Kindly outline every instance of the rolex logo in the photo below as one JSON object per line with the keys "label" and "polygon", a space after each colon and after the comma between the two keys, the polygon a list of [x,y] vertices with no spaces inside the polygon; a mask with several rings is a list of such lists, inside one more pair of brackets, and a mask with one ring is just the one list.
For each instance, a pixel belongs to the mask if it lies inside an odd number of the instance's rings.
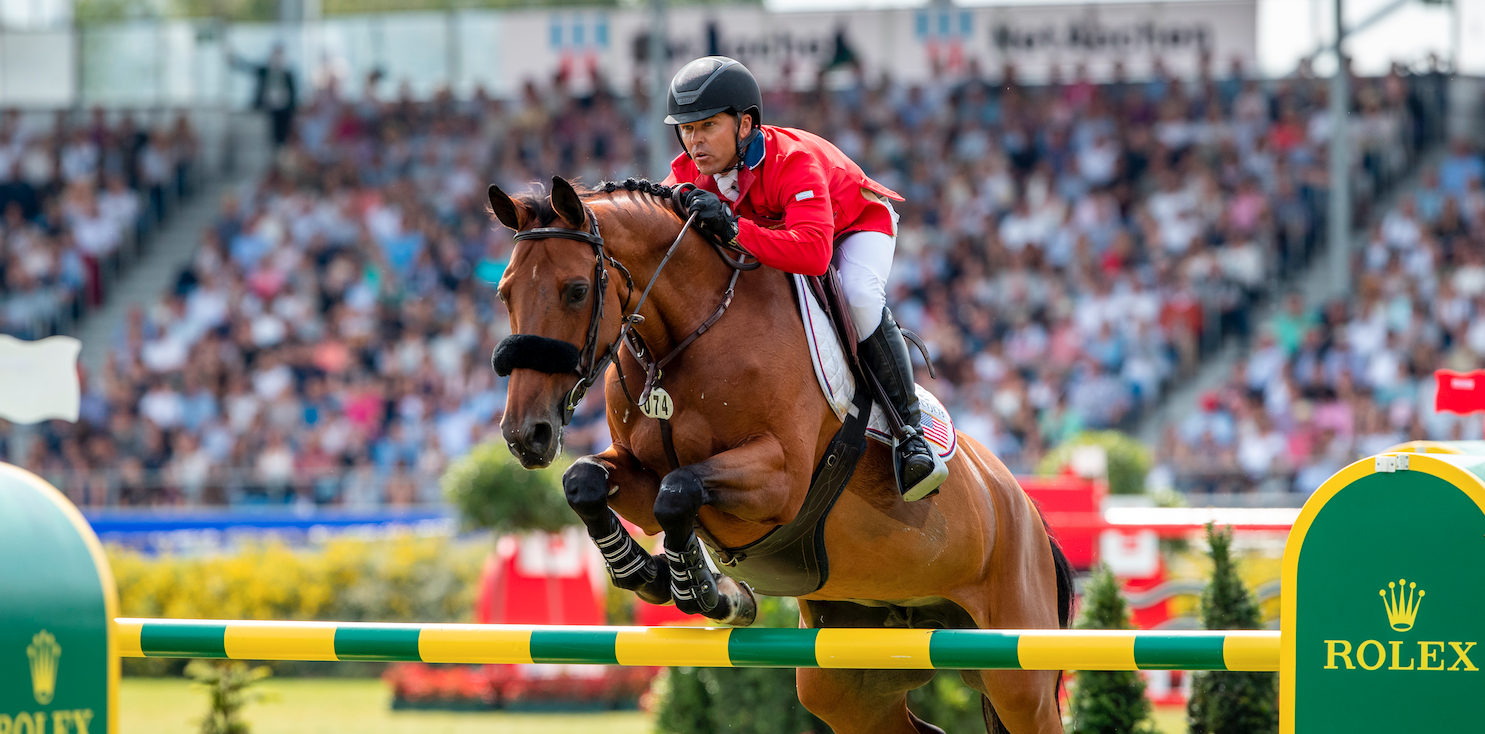
{"label": "rolex logo", "polygon": [[1422,599],[1425,595],[1425,591],[1417,589],[1416,581],[1410,584],[1400,578],[1396,583],[1389,582],[1386,589],[1378,591],[1382,597],[1390,626],[1394,631],[1405,632],[1413,627]]}
{"label": "rolex logo", "polygon": [[33,636],[31,644],[27,646],[26,650],[29,661],[35,700],[42,705],[50,704],[54,696],[60,657],[62,650],[52,634],[43,629]]}

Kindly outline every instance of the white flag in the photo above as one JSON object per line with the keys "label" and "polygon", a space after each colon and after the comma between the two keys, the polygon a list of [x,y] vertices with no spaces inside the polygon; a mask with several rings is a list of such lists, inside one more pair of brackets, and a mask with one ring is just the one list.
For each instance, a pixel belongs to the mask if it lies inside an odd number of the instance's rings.
{"label": "white flag", "polygon": [[81,347],[79,339],[66,336],[57,336],[31,342],[0,334],[0,417],[16,423],[28,424],[50,419],[78,420],[80,405],[80,388],[76,363]]}

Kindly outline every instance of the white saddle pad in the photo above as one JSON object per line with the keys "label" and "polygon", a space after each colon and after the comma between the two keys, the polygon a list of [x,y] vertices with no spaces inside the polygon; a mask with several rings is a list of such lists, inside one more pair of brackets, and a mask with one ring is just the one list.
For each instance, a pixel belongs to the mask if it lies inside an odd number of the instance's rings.
{"label": "white saddle pad", "polygon": [[[812,295],[804,276],[795,274],[795,288],[809,346],[811,360],[822,391],[838,418],[843,420],[852,407],[856,386],[854,376],[849,368],[845,352],[823,309]],[[957,449],[957,436],[948,411],[934,395],[920,385],[915,385],[922,413],[921,430],[928,441],[945,461],[953,457]],[[867,432],[870,437],[888,445],[896,444],[881,408],[874,401]]]}

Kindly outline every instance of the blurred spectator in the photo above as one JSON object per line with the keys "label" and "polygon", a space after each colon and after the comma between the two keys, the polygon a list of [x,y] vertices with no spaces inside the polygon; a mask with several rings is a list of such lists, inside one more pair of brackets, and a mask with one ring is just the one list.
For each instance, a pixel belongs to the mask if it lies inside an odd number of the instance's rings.
{"label": "blurred spectator", "polygon": [[[1241,432],[1238,459],[1250,482],[1307,494],[1346,463],[1413,439],[1451,440],[1481,438],[1480,420],[1433,412],[1433,370],[1440,368],[1472,370],[1485,364],[1485,216],[1460,217],[1460,205],[1478,185],[1485,160],[1467,144],[1455,140],[1440,168],[1422,173],[1418,192],[1403,195],[1383,217],[1357,261],[1357,286],[1349,296],[1309,309],[1298,294],[1290,295],[1267,333],[1221,394],[1251,417]],[[1210,484],[1189,468],[1175,483],[1198,491]],[[1196,452],[1204,441],[1195,431],[1180,434],[1181,451]],[[1278,437],[1287,445],[1280,452]]]}
{"label": "blurred spectator", "polygon": [[[131,113],[120,113],[114,122],[100,109],[93,110],[86,124],[76,124],[68,114],[58,114],[50,127],[38,126],[15,111],[6,111],[0,120],[0,332],[32,340],[57,333],[105,298],[110,276],[118,271],[126,251],[135,249],[150,227],[162,220],[169,200],[187,193],[198,148],[188,119],[183,113],[148,135],[137,130]],[[172,185],[169,191],[156,185],[156,172],[166,172]],[[149,199],[151,219],[146,219],[140,191]],[[141,149],[137,141],[143,136],[155,141]]]}
{"label": "blurred spectator", "polygon": [[274,44],[266,63],[258,64],[247,62],[233,55],[232,60],[233,67],[254,76],[253,108],[263,112],[268,116],[270,129],[270,142],[275,150],[286,144],[290,138],[298,105],[297,89],[294,73],[287,65],[283,44]]}

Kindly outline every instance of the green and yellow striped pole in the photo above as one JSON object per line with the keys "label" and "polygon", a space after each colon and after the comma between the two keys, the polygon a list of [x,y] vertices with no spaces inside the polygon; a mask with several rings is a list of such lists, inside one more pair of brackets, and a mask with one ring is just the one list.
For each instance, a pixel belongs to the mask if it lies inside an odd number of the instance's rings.
{"label": "green and yellow striped pole", "polygon": [[1258,631],[1178,632],[1063,630],[998,630],[826,629],[536,626],[133,619],[116,619],[119,654],[128,657],[187,657],[265,660],[305,660],[418,661],[432,663],[541,663],[721,667],[807,667],[864,669],[1185,670],[1274,671],[1279,667],[1279,632]]}

